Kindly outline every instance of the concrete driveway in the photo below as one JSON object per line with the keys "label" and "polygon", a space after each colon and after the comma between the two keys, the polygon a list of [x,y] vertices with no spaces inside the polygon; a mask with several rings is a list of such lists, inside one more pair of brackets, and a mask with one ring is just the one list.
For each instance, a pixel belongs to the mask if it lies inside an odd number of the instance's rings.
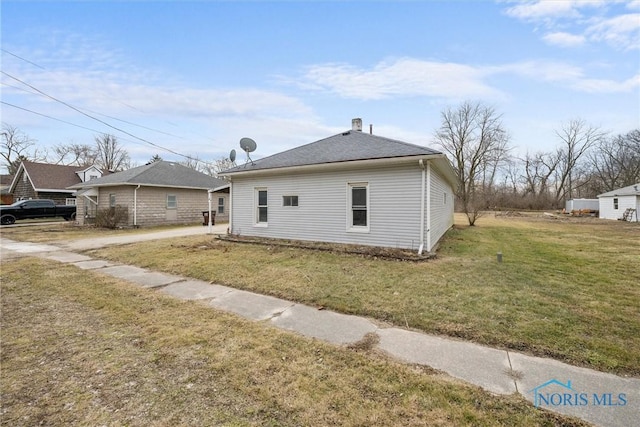
{"label": "concrete driveway", "polygon": [[[101,248],[106,246],[119,245],[154,240],[167,239],[167,238],[209,234],[209,227],[200,225],[198,226],[189,226],[166,230],[135,233],[125,235],[117,236],[94,237],[56,243],[57,246],[63,249],[71,251],[78,251]],[[212,235],[217,235],[226,234],[228,225],[227,223],[212,226]]]}

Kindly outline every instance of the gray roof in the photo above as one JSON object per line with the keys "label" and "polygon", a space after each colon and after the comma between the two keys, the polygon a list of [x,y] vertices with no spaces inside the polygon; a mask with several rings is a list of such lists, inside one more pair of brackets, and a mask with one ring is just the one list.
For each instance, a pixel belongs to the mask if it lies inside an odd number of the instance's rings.
{"label": "gray roof", "polygon": [[599,195],[596,197],[626,196],[633,195],[640,196],[640,183],[638,183],[610,191]]}
{"label": "gray roof", "polygon": [[75,189],[105,186],[126,185],[141,185],[178,188],[203,189],[211,189],[225,185],[225,181],[210,176],[174,162],[162,161],[157,161],[146,165],[115,173],[83,183],[74,185],[68,188]]}
{"label": "gray roof", "polygon": [[441,152],[424,147],[366,133],[351,130],[305,145],[298,147],[254,161],[254,165],[250,163],[225,170],[222,174],[248,171],[312,165],[353,161],[441,154]]}

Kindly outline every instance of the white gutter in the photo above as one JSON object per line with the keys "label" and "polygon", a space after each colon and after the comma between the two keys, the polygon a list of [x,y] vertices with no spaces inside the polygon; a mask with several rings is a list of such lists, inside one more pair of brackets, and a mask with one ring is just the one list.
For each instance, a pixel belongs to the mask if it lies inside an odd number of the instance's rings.
{"label": "white gutter", "polygon": [[419,159],[419,165],[421,169],[421,201],[420,208],[421,206],[420,219],[420,243],[418,251],[418,255],[422,254],[424,247],[424,237],[425,225],[424,221],[425,211],[425,168],[424,164],[423,159]]}
{"label": "white gutter", "polygon": [[136,227],[137,227],[137,190],[141,187],[140,183],[134,190],[134,217],[133,226]]}
{"label": "white gutter", "polygon": [[221,172],[217,174],[227,180],[232,176],[256,175],[261,174],[267,175],[276,174],[289,174],[299,172],[329,171],[333,170],[349,168],[349,169],[408,163],[413,163],[418,157],[425,160],[442,158],[446,159],[445,154],[437,154],[408,156],[376,159],[356,160],[295,166],[279,167],[260,169],[241,169],[231,172]]}

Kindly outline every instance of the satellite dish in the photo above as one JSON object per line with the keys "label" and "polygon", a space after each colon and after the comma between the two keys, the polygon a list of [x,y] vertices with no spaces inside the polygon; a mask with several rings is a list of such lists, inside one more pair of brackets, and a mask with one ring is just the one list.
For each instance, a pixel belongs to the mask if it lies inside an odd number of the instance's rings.
{"label": "satellite dish", "polygon": [[234,149],[232,149],[230,153],[229,158],[231,162],[235,162],[236,156],[236,150]]}
{"label": "satellite dish", "polygon": [[245,152],[250,153],[256,150],[257,146],[256,142],[253,139],[245,137],[240,140],[240,146]]}
{"label": "satellite dish", "polygon": [[245,137],[240,139],[240,147],[246,152],[247,158],[247,163],[246,161],[245,166],[246,168],[246,164],[250,161],[253,166],[255,164],[254,163],[250,157],[250,153],[256,150],[257,146],[256,142],[253,139]]}

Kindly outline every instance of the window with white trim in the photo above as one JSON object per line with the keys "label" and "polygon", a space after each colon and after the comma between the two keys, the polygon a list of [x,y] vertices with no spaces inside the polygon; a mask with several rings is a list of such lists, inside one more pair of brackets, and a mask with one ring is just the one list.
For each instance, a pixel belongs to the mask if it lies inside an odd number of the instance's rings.
{"label": "window with white trim", "polygon": [[177,209],[177,196],[175,195],[168,194],[167,197],[166,205],[167,209]]}
{"label": "window with white trim", "polygon": [[618,210],[619,207],[618,198],[614,198],[613,201],[614,206],[614,210]]}
{"label": "window with white trim", "polygon": [[370,223],[369,219],[370,215],[369,202],[369,196],[368,183],[348,183],[348,231],[368,232]]}
{"label": "window with white trim", "polygon": [[268,193],[266,188],[256,188],[256,225],[267,225],[268,221]]}
{"label": "window with white trim", "polygon": [[109,207],[110,207],[114,208],[116,205],[116,196],[114,193],[110,193],[109,196]]}
{"label": "window with white trim", "polygon": [[296,195],[287,195],[283,196],[283,206],[288,207],[297,207],[298,205],[298,196]]}
{"label": "window with white trim", "polygon": [[225,202],[224,204],[225,200],[224,197],[219,197],[218,200],[218,214],[224,214]]}

